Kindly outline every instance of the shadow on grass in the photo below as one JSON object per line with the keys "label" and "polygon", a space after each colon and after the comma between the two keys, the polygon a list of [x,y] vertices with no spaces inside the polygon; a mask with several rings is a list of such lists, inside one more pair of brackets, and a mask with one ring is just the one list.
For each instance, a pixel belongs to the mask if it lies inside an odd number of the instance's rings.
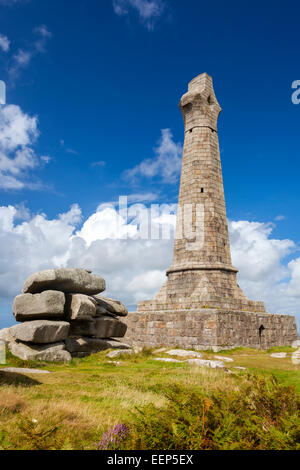
{"label": "shadow on grass", "polygon": [[27,387],[32,386],[39,385],[42,383],[25,375],[18,373],[2,371],[0,369],[0,386],[5,385],[12,385],[19,386],[19,385]]}

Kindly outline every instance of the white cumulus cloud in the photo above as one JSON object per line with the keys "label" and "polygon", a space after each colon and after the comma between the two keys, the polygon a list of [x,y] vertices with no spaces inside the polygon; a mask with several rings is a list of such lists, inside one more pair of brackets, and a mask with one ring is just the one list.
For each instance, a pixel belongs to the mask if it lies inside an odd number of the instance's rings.
{"label": "white cumulus cloud", "polygon": [[125,179],[131,182],[137,181],[137,179],[142,177],[151,179],[155,178],[159,178],[162,182],[172,184],[177,181],[180,175],[182,160],[182,144],[174,142],[172,133],[171,133],[170,129],[162,129],[160,138],[157,145],[154,149],[155,156],[144,160],[134,168],[126,170],[123,175]]}
{"label": "white cumulus cloud", "polygon": [[10,47],[10,42],[7,36],[0,34],[0,47],[4,52],[8,52]]}
{"label": "white cumulus cloud", "polygon": [[[34,151],[33,146],[39,134],[37,126],[37,116],[32,117],[22,111],[20,107],[15,105],[6,105],[0,107],[0,188],[5,190],[10,189],[21,189],[25,187],[29,187],[33,184],[28,180],[28,171],[38,166],[40,160],[37,157]],[[46,161],[42,159],[46,164]]]}
{"label": "white cumulus cloud", "polygon": [[153,30],[156,20],[161,17],[164,12],[166,5],[165,1],[159,0],[113,0],[113,7],[116,14],[120,16],[124,16],[129,14],[131,9],[132,10],[138,13],[140,20],[145,26],[149,30]]}
{"label": "white cumulus cloud", "polygon": [[261,282],[271,275],[274,281],[283,278],[286,273],[286,268],[281,265],[281,260],[295,249],[295,243],[290,240],[279,240],[270,238],[274,225],[255,222],[241,221],[231,221],[229,225],[232,251],[232,257],[233,263],[239,264],[240,277],[248,281]]}
{"label": "white cumulus cloud", "polygon": [[[50,220],[45,214],[32,215],[23,207],[6,206],[0,207],[0,302],[11,303],[15,295],[19,293],[27,276],[38,270],[62,267],[80,267],[92,270],[107,280],[107,294],[124,302],[129,309],[135,309],[138,301],[153,298],[165,280],[165,271],[171,265],[173,246],[172,236],[168,239],[141,239],[135,217],[126,219],[112,206],[102,205],[89,217],[83,218],[79,205],[75,204],[67,211]],[[270,313],[295,314],[300,321],[300,257],[297,257],[296,246],[292,240],[279,240],[272,237],[273,226],[269,224],[244,221],[230,222],[230,232],[233,263],[240,269],[238,277],[239,283],[251,300],[264,300]],[[156,218],[166,230],[175,225],[175,216],[166,212]],[[6,325],[13,321],[12,314],[6,314]],[[293,261],[286,262],[286,256],[294,256]]]}
{"label": "white cumulus cloud", "polygon": [[299,264],[300,258],[295,257],[294,262],[286,263],[286,257],[292,255],[296,256],[297,250],[297,246],[292,240],[286,239],[281,240],[272,238],[273,224],[244,221],[230,221],[229,226],[233,264],[239,269],[238,278],[240,285],[250,299],[257,300],[262,300],[266,303],[268,310],[272,313],[285,313],[287,314],[296,313],[300,322],[300,302],[292,288],[295,282],[295,273],[293,273],[293,263]]}
{"label": "white cumulus cloud", "polygon": [[[24,221],[19,219],[20,215],[19,208],[8,206],[0,207],[0,256],[1,260],[0,273],[0,299],[12,301],[13,296],[20,292],[23,283],[27,276],[36,271],[44,269],[66,266],[88,268],[101,275],[106,279],[109,294],[124,301],[127,305],[133,307],[140,295],[144,293],[151,298],[159,287],[159,281],[163,280],[166,267],[171,263],[172,245],[172,240],[141,240],[137,235],[137,228],[132,221],[127,223],[120,217],[115,209],[100,206],[97,211],[84,221],[78,205],[73,205],[69,211],[60,215],[54,219],[48,219],[45,214],[32,215],[28,220],[28,213]],[[127,234],[126,239],[115,238],[115,230],[119,230],[119,236]],[[139,286],[144,286],[142,291]]]}
{"label": "white cumulus cloud", "polygon": [[287,291],[288,295],[295,298],[300,300],[300,258],[299,258],[289,262],[288,267],[290,275],[290,281],[287,287]]}
{"label": "white cumulus cloud", "polygon": [[30,144],[38,135],[37,126],[37,118],[28,116],[27,114],[23,113],[19,106],[13,105],[7,105],[0,109],[0,144],[2,149],[11,151],[20,146],[24,147]]}

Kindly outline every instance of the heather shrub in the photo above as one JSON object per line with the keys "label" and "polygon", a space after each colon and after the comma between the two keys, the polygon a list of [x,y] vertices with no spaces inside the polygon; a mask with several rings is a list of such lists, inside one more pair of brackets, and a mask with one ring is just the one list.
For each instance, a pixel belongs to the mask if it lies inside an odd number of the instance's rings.
{"label": "heather shrub", "polygon": [[206,394],[200,391],[189,391],[185,388],[178,386],[173,386],[163,391],[169,403],[166,407],[158,409],[153,403],[138,409],[134,412],[135,426],[132,430],[130,440],[127,444],[127,449],[172,450],[231,450],[238,449],[269,450],[300,449],[300,401],[292,386],[283,386],[278,384],[275,378],[266,378],[256,375],[248,375],[245,380],[234,389],[216,391]]}
{"label": "heather shrub", "polygon": [[130,432],[130,428],[125,424],[119,424],[110,429],[104,433],[101,440],[97,445],[97,450],[122,450],[124,442],[128,437]]}

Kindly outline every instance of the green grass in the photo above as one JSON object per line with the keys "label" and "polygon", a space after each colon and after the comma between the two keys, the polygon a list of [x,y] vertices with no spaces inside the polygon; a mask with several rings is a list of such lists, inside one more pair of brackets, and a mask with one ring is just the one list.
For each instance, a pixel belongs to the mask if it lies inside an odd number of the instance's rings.
{"label": "green grass", "polygon": [[271,348],[267,351],[267,353],[282,352],[291,352],[296,351],[297,348],[292,348],[288,346],[279,346]]}
{"label": "green grass", "polygon": [[[58,364],[22,361],[8,353],[6,366],[0,366],[0,449],[95,449],[95,443],[100,441],[103,433],[119,423],[125,423],[135,428],[136,419],[133,410],[154,406],[159,411],[168,409],[169,402],[165,392],[177,386],[187,394],[193,393],[208,396],[215,393],[229,395],[236,393],[249,382],[247,370],[265,378],[275,376],[281,385],[294,387],[300,397],[300,367],[293,364],[291,360],[292,348],[283,348],[287,355],[284,359],[270,358],[270,351],[266,352],[249,349],[238,348],[231,351],[224,351],[217,354],[233,358],[234,362],[226,364],[227,371],[195,367],[184,363],[167,363],[154,360],[156,356],[149,350],[130,356],[119,358],[112,362],[106,356],[105,351],[83,359],[73,359],[70,364]],[[27,375],[1,374],[1,367],[21,367],[50,370],[52,374],[42,375]],[[202,353],[204,359],[214,359],[215,352],[207,351]],[[236,366],[247,367],[246,372],[235,369]],[[158,357],[170,357],[161,352]],[[114,363],[120,361],[119,366]]]}

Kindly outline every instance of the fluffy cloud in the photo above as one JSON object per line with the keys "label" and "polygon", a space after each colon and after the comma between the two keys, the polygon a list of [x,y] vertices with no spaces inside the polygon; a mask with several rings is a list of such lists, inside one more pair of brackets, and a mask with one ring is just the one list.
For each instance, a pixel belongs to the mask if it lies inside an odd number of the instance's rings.
{"label": "fluffy cloud", "polygon": [[28,51],[25,51],[21,49],[19,49],[17,53],[13,56],[14,63],[14,67],[17,68],[26,67],[30,62],[32,55],[32,53]]}
{"label": "fluffy cloud", "polygon": [[0,34],[0,47],[4,52],[8,52],[8,51],[10,47],[10,42],[7,36]]}
{"label": "fluffy cloud", "polygon": [[38,134],[37,127],[37,117],[30,117],[22,112],[18,106],[14,105],[8,105],[1,108],[0,121],[0,145],[3,150],[14,150],[20,146],[24,147],[29,145],[32,141],[32,139],[36,138]]}
{"label": "fluffy cloud", "polygon": [[0,0],[0,7],[1,5],[6,6],[11,6],[15,4],[23,2],[24,3],[29,0]]}
{"label": "fluffy cloud", "polygon": [[45,25],[40,25],[34,29],[34,33],[36,37],[31,46],[31,47],[26,50],[22,49],[19,49],[16,54],[13,55],[9,69],[9,76],[12,83],[19,77],[21,71],[27,67],[28,67],[32,59],[38,54],[45,52],[47,43],[52,35]]}
{"label": "fluffy cloud", "polygon": [[[28,171],[34,168],[39,164],[39,160],[36,155],[32,147],[38,135],[37,122],[37,117],[31,117],[22,111],[19,106],[13,105],[0,106],[0,189],[21,189],[25,187],[33,187],[33,184],[27,180]],[[46,163],[45,159],[41,159]]]}
{"label": "fluffy cloud", "polygon": [[287,273],[287,269],[281,265],[281,260],[291,253],[295,248],[294,242],[290,240],[278,240],[270,238],[274,225],[255,222],[241,221],[231,221],[229,226],[231,242],[233,263],[238,264],[241,279],[260,284],[267,278],[273,282],[283,279]]}
{"label": "fluffy cloud", "polygon": [[[60,267],[65,266],[90,268],[95,272],[104,276],[107,282],[108,294],[120,299],[133,308],[135,303],[144,296],[151,298],[159,288],[164,277],[165,268],[171,263],[172,245],[172,240],[140,240],[137,228],[132,220],[126,223],[118,214],[115,209],[101,206],[98,211],[82,222],[82,213],[77,205],[73,205],[69,212],[59,215],[56,219],[49,220],[45,214],[34,215],[24,221],[16,219],[21,216],[20,209],[12,206],[0,207],[0,256],[1,260],[0,273],[0,297],[2,301],[9,300],[20,291],[25,278],[32,272],[53,267]],[[116,231],[122,236],[128,234],[127,238],[114,239]]]}
{"label": "fluffy cloud", "polygon": [[288,268],[290,273],[291,278],[289,283],[287,287],[287,291],[288,295],[297,299],[300,299],[300,258],[293,260],[288,264]]}
{"label": "fluffy cloud", "polygon": [[[11,302],[14,295],[19,292],[26,277],[37,270],[66,266],[88,268],[103,276],[107,282],[107,294],[123,301],[129,308],[134,309],[138,300],[151,299],[157,293],[165,279],[165,270],[171,264],[173,243],[172,238],[155,240],[141,239],[135,217],[126,218],[119,214],[114,207],[100,206],[94,214],[84,220],[79,206],[74,204],[68,212],[59,215],[54,219],[48,219],[45,214],[30,215],[24,207],[0,206],[0,298],[2,302]],[[264,300],[270,312],[289,313],[296,313],[300,321],[300,258],[295,257],[293,261],[285,264],[285,257],[296,249],[292,240],[277,240],[272,237],[272,225],[245,221],[230,222],[230,231],[233,262],[240,269],[239,283],[251,299]],[[160,213],[157,221],[165,228],[174,227],[175,215]]]}
{"label": "fluffy cloud", "polygon": [[113,240],[126,237],[126,236],[133,237],[137,232],[137,227],[131,224],[126,224],[124,218],[119,215],[113,207],[100,207],[99,210],[90,216],[84,223],[80,231],[75,234],[84,239],[88,247],[95,241],[100,240],[109,239]]}
{"label": "fluffy cloud", "polygon": [[124,16],[129,14],[130,10],[134,10],[138,13],[140,20],[145,26],[149,30],[153,30],[156,20],[161,17],[165,9],[166,4],[161,0],[113,0],[113,7],[116,14],[120,16]]}
{"label": "fluffy cloud", "polygon": [[284,262],[287,255],[296,254],[297,248],[294,242],[288,239],[280,240],[272,238],[273,224],[269,224],[244,221],[239,221],[235,222],[231,221],[229,225],[231,244],[231,248],[233,264],[239,269],[238,279],[241,287],[252,300],[264,300],[270,312],[277,313],[297,313],[299,321],[300,319],[300,302],[294,287],[297,282],[297,270],[293,267],[300,264],[300,258],[295,258],[295,260],[289,263]]}
{"label": "fluffy cloud", "polygon": [[34,30],[34,32],[38,33],[43,37],[49,38],[53,35],[52,34],[48,29],[46,25],[42,24],[43,25],[37,26]]}
{"label": "fluffy cloud", "polygon": [[182,159],[182,144],[174,142],[172,133],[171,133],[170,129],[162,129],[161,133],[161,137],[156,148],[154,148],[155,157],[146,159],[134,168],[126,170],[123,175],[125,179],[131,182],[135,182],[137,179],[142,177],[147,178],[159,178],[162,182],[172,184],[178,180],[180,174]]}

